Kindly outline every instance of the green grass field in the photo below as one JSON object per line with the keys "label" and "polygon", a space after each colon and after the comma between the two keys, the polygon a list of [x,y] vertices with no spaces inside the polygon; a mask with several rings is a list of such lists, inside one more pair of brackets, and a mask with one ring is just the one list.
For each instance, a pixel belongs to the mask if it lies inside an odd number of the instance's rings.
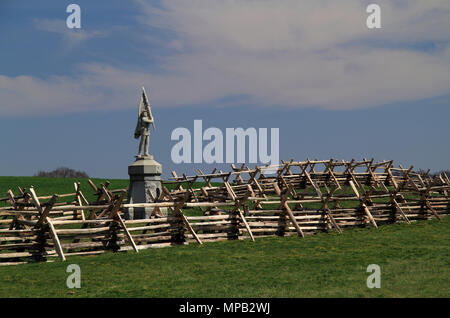
{"label": "green grass field", "polygon": [[[301,239],[297,237],[282,237],[260,238],[255,241],[227,241],[207,243],[202,246],[195,244],[157,249],[144,250],[137,254],[133,252],[121,253],[109,253],[99,256],[69,257],[66,262],[41,263],[12,266],[0,266],[0,297],[450,297],[450,218],[446,217],[440,222],[436,220],[416,222],[410,225],[404,224],[386,225],[379,228],[346,229],[343,234],[323,233]],[[0,177],[0,193],[5,193],[7,189],[19,185],[26,187],[34,184],[39,195],[72,192],[74,180],[61,179]],[[67,289],[66,284],[68,264],[78,264],[81,268],[82,289]],[[366,269],[369,264],[378,264],[381,268],[381,289],[369,289],[366,285],[367,274]],[[127,180],[111,180],[111,188],[127,187]],[[85,188],[88,182],[82,182]],[[93,180],[98,184],[100,180]]]}
{"label": "green grass field", "polygon": [[[342,234],[320,234],[302,239],[296,237],[272,238],[261,238],[256,241],[228,241],[209,243],[200,246],[195,244],[157,249],[144,250],[137,254],[131,252],[85,257],[71,257],[65,262],[30,264],[0,267],[0,297],[450,297],[450,221],[448,217],[439,222],[435,220],[418,222],[411,225],[404,224],[383,226],[378,229],[348,229]],[[378,264],[381,268],[381,289],[366,288],[366,269],[369,264]],[[66,284],[68,264],[78,264],[81,268],[81,289],[67,289]]]}

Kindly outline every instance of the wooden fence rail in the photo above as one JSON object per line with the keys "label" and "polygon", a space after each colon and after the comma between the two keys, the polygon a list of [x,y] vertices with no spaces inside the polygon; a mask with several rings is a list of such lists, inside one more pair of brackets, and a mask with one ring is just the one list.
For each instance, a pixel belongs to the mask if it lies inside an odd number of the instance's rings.
{"label": "wooden fence rail", "polygon": [[[233,165],[230,172],[214,171],[208,175],[199,170],[199,175],[179,177],[174,171],[173,178],[165,183],[161,196],[151,203],[133,204],[124,203],[127,189],[110,190],[108,182],[97,186],[89,180],[96,201],[89,202],[82,191],[79,183],[74,183],[74,193],[38,196],[35,189],[19,189],[18,193],[9,190],[1,201],[10,204],[0,208],[0,265],[15,264],[33,261],[44,261],[57,257],[64,261],[68,256],[100,254],[109,251],[135,251],[155,247],[226,240],[254,239],[259,237],[296,235],[302,237],[319,232],[336,231],[341,234],[347,227],[377,227],[384,224],[403,222],[410,223],[418,220],[439,219],[450,212],[450,180],[445,174],[432,178],[427,174],[419,174],[410,168],[394,168],[392,160],[375,163],[373,160],[330,161],[309,160],[298,162],[291,160],[271,168],[273,173],[268,174],[268,167],[249,168],[244,165],[237,167]],[[155,209],[150,219],[126,220],[122,218],[124,209],[131,207],[146,207]],[[160,214],[161,206],[169,209],[167,217]],[[194,181],[203,181],[204,185],[196,189]]]}

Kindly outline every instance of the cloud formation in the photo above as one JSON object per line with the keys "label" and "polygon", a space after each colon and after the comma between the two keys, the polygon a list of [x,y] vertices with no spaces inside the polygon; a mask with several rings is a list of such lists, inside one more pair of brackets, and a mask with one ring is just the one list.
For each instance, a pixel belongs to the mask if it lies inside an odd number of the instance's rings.
{"label": "cloud formation", "polygon": [[[240,96],[248,103],[271,107],[319,107],[327,109],[356,109],[450,95],[450,2],[446,0],[425,1],[421,0],[378,0],[382,10],[382,30],[369,30],[366,26],[366,6],[371,2],[358,0],[340,1],[331,0],[311,1],[284,0],[280,1],[258,0],[225,1],[221,0],[163,0],[158,8],[146,1],[138,0],[139,13],[138,21],[153,31],[157,29],[169,32],[166,48],[174,53],[162,57],[157,72],[144,66],[140,71],[132,71],[125,67],[114,67],[97,63],[82,65],[76,78],[68,76],[40,79],[29,76],[12,77],[0,76],[1,114],[19,114],[40,111],[115,109],[135,106],[136,93],[142,84],[149,88],[153,103],[167,107],[211,103],[234,96]],[[49,29],[51,25],[43,23],[39,28]],[[80,41],[90,38],[81,36]]]}
{"label": "cloud formation", "polygon": [[91,39],[101,37],[106,37],[109,32],[97,30],[87,31],[84,29],[69,29],[66,25],[66,21],[59,19],[34,19],[34,23],[37,30],[44,31],[59,34],[62,36],[62,42],[64,49],[69,50],[74,48]]}
{"label": "cloud formation", "polygon": [[[422,99],[449,94],[450,90],[450,5],[449,1],[378,1],[382,9],[382,30],[369,30],[366,26],[368,1],[299,1],[293,0],[275,1],[226,1],[212,0],[182,1],[164,0],[162,9],[157,9],[140,1],[148,19],[143,19],[149,26],[169,29],[175,33],[185,53],[173,56],[168,66],[171,72],[178,72],[178,78],[200,96],[204,95],[203,90],[214,91],[217,98],[233,95],[248,96],[259,104],[296,107],[315,106],[332,109],[346,109],[367,107],[403,101]],[[424,50],[430,43],[435,48],[431,51]]]}

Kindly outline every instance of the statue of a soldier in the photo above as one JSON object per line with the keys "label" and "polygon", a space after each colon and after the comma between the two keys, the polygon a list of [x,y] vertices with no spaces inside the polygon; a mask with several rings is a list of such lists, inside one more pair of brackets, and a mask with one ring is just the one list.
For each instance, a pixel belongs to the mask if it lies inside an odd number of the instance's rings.
{"label": "statue of a soldier", "polygon": [[135,131],[134,136],[137,140],[141,136],[141,140],[139,146],[139,151],[137,157],[140,158],[145,157],[149,157],[149,139],[150,131],[149,126],[152,125],[154,130],[156,130],[150,104],[147,97],[144,87],[142,89],[142,94],[139,107],[138,119]]}

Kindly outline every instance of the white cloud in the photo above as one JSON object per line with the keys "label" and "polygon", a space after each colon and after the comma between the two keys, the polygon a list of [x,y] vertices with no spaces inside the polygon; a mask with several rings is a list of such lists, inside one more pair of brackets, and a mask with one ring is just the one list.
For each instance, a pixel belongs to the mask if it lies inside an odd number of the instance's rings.
{"label": "white cloud", "polygon": [[[316,106],[335,109],[360,108],[396,102],[429,98],[450,93],[450,60],[448,55],[450,38],[450,1],[440,0],[428,2],[418,0],[398,1],[377,1],[382,9],[382,30],[370,30],[364,25],[367,17],[366,6],[371,2],[358,0],[344,1],[323,0],[319,1],[299,1],[295,0],[273,1],[236,1],[204,0],[190,1],[164,0],[162,9],[157,9],[140,0],[147,18],[141,20],[151,26],[169,29],[178,35],[177,39],[186,50],[185,54],[176,55],[167,61],[167,68],[178,73],[178,82],[185,82],[192,94],[198,94],[200,100],[205,95],[204,90],[215,92],[214,97],[218,98],[229,95],[248,95],[258,104],[289,106]],[[440,49],[430,52],[410,48],[431,43],[440,44]]]}
{"label": "white cloud", "polygon": [[[356,109],[398,102],[431,98],[450,94],[450,2],[446,0],[425,1],[421,0],[377,0],[382,9],[382,30],[370,30],[365,27],[367,1],[353,0],[344,1],[326,0],[303,1],[293,0],[274,1],[262,0],[233,1],[217,0],[162,0],[162,8],[156,8],[144,1],[137,1],[141,14],[139,21],[147,26],[168,29],[174,36],[166,44],[167,48],[174,50],[174,54],[163,58],[158,74],[143,66],[139,72],[93,63],[82,66],[77,77],[52,77],[45,79],[0,76],[1,114],[11,114],[47,111],[135,108],[136,96],[140,86],[145,85],[150,91],[152,102],[161,106],[178,106],[212,102],[228,96],[245,96],[253,103],[263,106],[307,107],[313,106],[331,109]],[[51,30],[51,24],[41,24],[41,28]],[[420,50],[431,44],[435,47],[431,50]],[[156,37],[145,36],[151,42]]]}
{"label": "white cloud", "polygon": [[92,30],[88,31],[82,28],[80,29],[71,29],[67,28],[65,21],[60,19],[34,19],[35,26],[38,30],[60,34],[62,37],[62,44],[65,49],[71,49],[78,46],[87,41],[94,38],[105,37],[109,34],[107,32],[98,30]]}

